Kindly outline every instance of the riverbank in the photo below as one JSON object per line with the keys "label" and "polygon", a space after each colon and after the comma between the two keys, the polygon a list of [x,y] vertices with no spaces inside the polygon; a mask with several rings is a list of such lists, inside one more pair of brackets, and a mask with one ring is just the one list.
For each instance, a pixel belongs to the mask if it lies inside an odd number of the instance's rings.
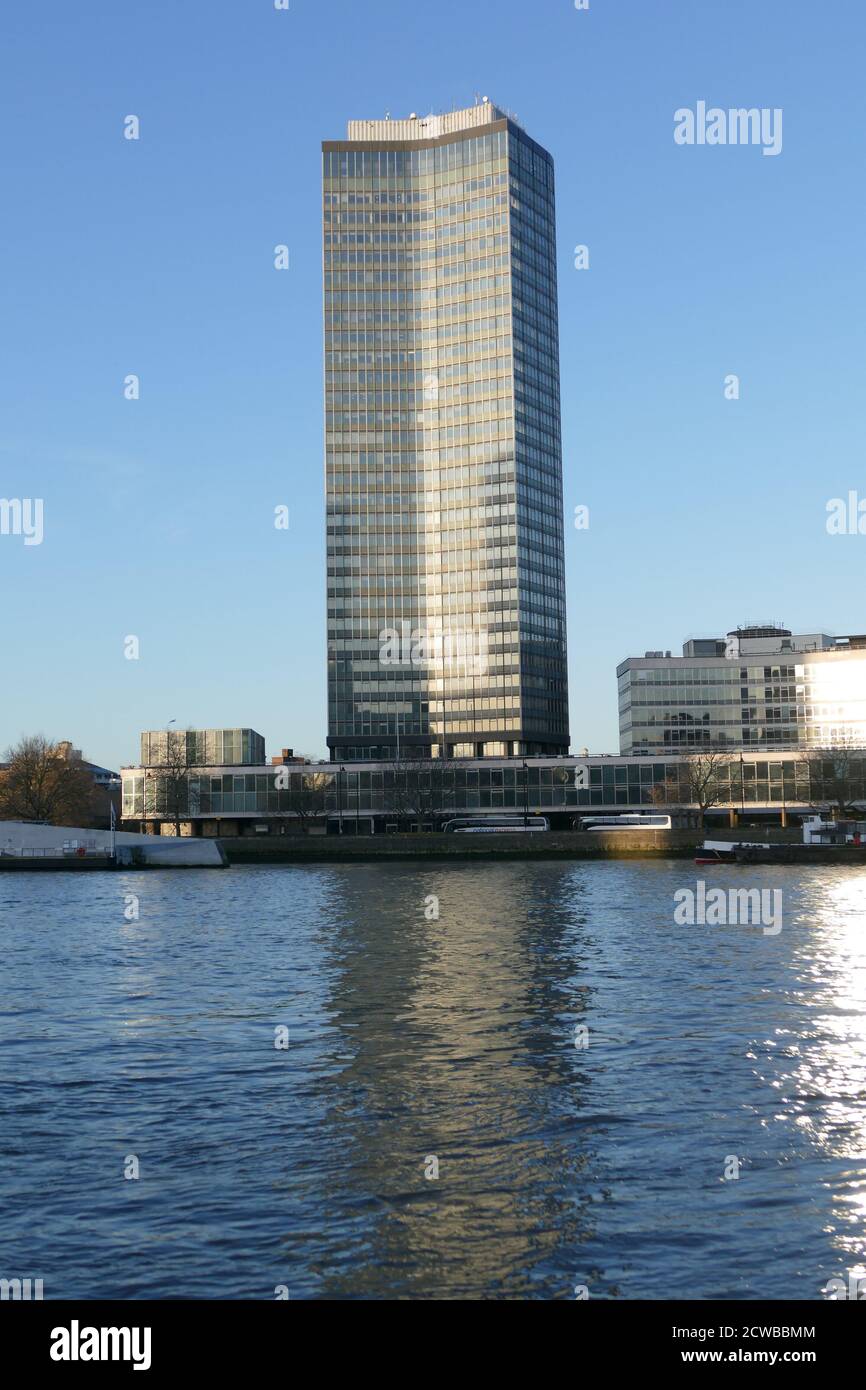
{"label": "riverbank", "polygon": [[81,857],[62,856],[24,857],[0,856],[0,872],[58,872],[69,871],[73,872],[104,871],[114,871],[116,866],[113,859],[106,855],[91,855]]}
{"label": "riverbank", "polygon": [[392,834],[380,836],[296,835],[258,841],[246,836],[219,840],[230,864],[333,862],[371,862],[393,860],[439,860],[576,859],[693,857],[704,833],[693,830],[594,833],[580,832],[517,833],[464,835],[439,833],[417,834]]}
{"label": "riverbank", "polygon": [[[693,859],[700,853],[707,833],[694,829],[665,831],[557,832],[464,835],[436,833],[377,836],[294,835],[257,841],[249,837],[223,838],[219,842],[229,864],[267,864],[411,861],[437,861],[578,860]],[[768,843],[780,858],[767,858],[766,862],[862,866],[866,860],[862,846],[803,846],[800,829],[743,828],[712,832],[712,839],[738,843]]]}
{"label": "riverbank", "polygon": [[[628,860],[695,859],[707,837],[703,831],[690,829],[595,832],[556,832],[462,835],[437,833],[372,836],[296,835],[255,839],[249,836],[217,839],[142,837],[139,844],[118,846],[117,863],[107,854],[89,852],[84,856],[42,853],[37,857],[0,855],[0,872],[103,871],[130,869],[225,867],[235,864],[371,863],[394,861],[471,861],[482,862],[534,860]],[[781,859],[792,864],[864,865],[864,849],[856,846],[802,846],[800,831],[743,827],[709,832],[715,841],[767,843],[784,850]],[[753,859],[762,863],[759,851]]]}

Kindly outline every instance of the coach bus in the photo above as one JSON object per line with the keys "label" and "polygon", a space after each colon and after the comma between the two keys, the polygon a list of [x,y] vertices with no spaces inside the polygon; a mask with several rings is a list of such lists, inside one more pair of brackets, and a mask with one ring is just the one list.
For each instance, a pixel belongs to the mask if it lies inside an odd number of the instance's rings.
{"label": "coach bus", "polygon": [[577,818],[573,824],[574,829],[591,832],[623,831],[648,829],[657,830],[670,830],[672,826],[672,818],[670,814],[656,813],[627,813],[620,815],[610,815],[590,816]]}
{"label": "coach bus", "polygon": [[443,830],[450,833],[472,834],[487,833],[533,833],[549,831],[550,825],[547,817],[533,815],[508,817],[504,816],[475,817],[455,818],[445,823]]}

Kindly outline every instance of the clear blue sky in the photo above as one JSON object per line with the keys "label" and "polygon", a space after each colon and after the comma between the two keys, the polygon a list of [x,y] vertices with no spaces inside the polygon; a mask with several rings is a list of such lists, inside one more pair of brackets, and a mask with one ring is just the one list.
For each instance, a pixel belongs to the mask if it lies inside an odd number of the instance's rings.
{"label": "clear blue sky", "polygon": [[[0,409],[0,497],[43,497],[46,535],[40,547],[0,535],[3,677],[0,686],[0,747],[31,731],[74,740],[92,760],[115,766],[137,760],[141,727],[253,725],[274,752],[283,743],[316,755],[325,751],[324,532],[321,411],[320,140],[343,136],[346,118],[444,110],[484,94],[511,109],[557,161],[565,507],[590,506],[589,532],[566,532],[573,746],[617,751],[615,664],[626,656],[771,615],[800,630],[862,631],[866,538],[826,535],[825,501],[866,485],[864,458],[864,6],[841,0],[592,0],[587,13],[565,0],[438,0],[296,0],[282,13],[268,0],[56,0],[7,10],[0,87],[3,190]],[[677,147],[673,111],[697,104],[783,108],[783,153],[774,159],[751,147]],[[275,244],[290,245],[291,271],[273,270]],[[141,400],[123,399],[126,374],[141,376]],[[590,270],[573,269],[574,244],[590,246]],[[125,115],[141,118],[139,142],[122,138]],[[274,530],[273,508],[290,506],[291,530]],[[741,399],[724,400],[726,374],[740,375]],[[125,635],[140,637],[140,660],[124,659]]]}

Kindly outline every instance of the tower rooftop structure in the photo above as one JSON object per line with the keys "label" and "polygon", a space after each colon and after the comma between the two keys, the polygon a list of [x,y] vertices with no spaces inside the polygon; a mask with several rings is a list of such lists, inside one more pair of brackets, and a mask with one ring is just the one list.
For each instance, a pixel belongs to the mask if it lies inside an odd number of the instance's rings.
{"label": "tower rooftop structure", "polygon": [[513,114],[490,102],[487,97],[473,106],[444,113],[419,116],[413,112],[406,120],[393,118],[349,120],[347,124],[347,140],[352,141],[406,141],[435,139],[479,128],[500,120],[515,120]]}

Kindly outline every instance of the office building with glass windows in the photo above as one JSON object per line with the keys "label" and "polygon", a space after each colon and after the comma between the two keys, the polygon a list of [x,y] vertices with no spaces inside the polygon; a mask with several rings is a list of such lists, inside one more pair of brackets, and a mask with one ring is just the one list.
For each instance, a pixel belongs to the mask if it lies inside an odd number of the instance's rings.
{"label": "office building with glass windows", "polygon": [[323,142],[323,226],[329,751],[333,760],[554,755],[568,752],[568,729],[553,159],[506,113],[486,100],[469,109],[403,120],[350,120],[346,140]]}
{"label": "office building with glass windows", "polygon": [[684,644],[682,657],[673,657],[670,652],[650,651],[641,658],[629,658],[617,668],[621,755],[686,753],[709,749],[806,749],[866,747],[866,635],[835,637],[823,633],[795,634],[776,623],[735,628],[724,638],[692,639]]}
{"label": "office building with glass windows", "polygon": [[[122,816],[126,828],[147,833],[174,833],[177,816],[186,835],[265,838],[305,832],[357,835],[442,829],[450,818],[464,815],[483,819],[503,814],[545,816],[555,831],[574,828],[577,816],[647,812],[691,806],[687,754],[672,754],[656,758],[600,756],[481,759],[407,764],[389,760],[335,764],[274,760],[270,765],[190,766],[177,780],[162,764],[122,769]],[[709,817],[715,824],[741,820],[777,825],[836,804],[838,797],[866,806],[866,750],[842,758],[777,750],[741,752],[721,760],[716,773],[717,793]]]}
{"label": "office building with glass windows", "polygon": [[192,765],[234,765],[263,763],[265,756],[265,744],[263,736],[250,728],[222,729],[167,729],[143,731],[140,736],[141,762],[143,766],[156,766],[170,762],[175,766]]}

